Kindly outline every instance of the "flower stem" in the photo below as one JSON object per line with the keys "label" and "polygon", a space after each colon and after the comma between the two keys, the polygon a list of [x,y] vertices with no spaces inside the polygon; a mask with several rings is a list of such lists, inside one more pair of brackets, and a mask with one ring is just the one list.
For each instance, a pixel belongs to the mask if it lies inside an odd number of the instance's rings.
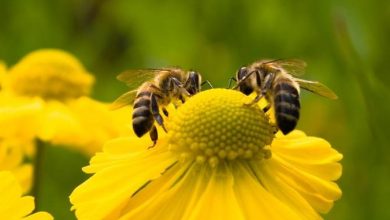
{"label": "flower stem", "polygon": [[42,171],[44,162],[44,158],[45,144],[44,142],[38,139],[36,141],[36,153],[34,161],[34,165],[33,180],[32,196],[34,196],[36,202],[35,203],[35,209],[38,210],[39,203],[40,197],[40,183],[42,176]]}

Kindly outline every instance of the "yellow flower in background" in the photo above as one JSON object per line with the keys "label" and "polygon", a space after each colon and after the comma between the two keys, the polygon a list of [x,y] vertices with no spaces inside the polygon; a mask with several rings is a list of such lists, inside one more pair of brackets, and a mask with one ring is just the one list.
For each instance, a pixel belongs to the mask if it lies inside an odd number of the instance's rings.
{"label": "yellow flower in background", "polygon": [[33,169],[31,164],[24,162],[29,159],[33,157],[35,149],[35,143],[34,139],[40,126],[40,115],[43,108],[43,101],[39,99],[29,99],[21,97],[14,97],[0,93],[0,170],[8,170],[12,172],[19,181],[23,189],[24,194],[30,190],[32,182],[32,175]]}
{"label": "yellow flower in background", "polygon": [[94,100],[88,97],[82,97],[66,104],[56,101],[54,101],[47,103],[43,113],[41,128],[38,132],[38,138],[56,145],[65,145],[73,149],[81,151],[88,155],[92,155],[96,152],[100,150],[104,142],[112,138],[131,133],[130,123],[131,115],[130,110],[125,108],[115,111],[109,111],[109,105]]}
{"label": "yellow flower in background", "polygon": [[110,105],[106,103],[102,103],[87,97],[83,97],[69,104],[69,108],[73,111],[75,116],[80,122],[83,128],[82,132],[73,138],[73,140],[79,139],[75,146],[86,146],[79,150],[84,150],[87,154],[92,156],[96,152],[100,151],[104,143],[114,137],[127,136],[132,133],[131,122],[131,112],[129,108],[124,108],[114,111],[109,110]]}
{"label": "yellow flower in background", "polygon": [[9,171],[13,173],[18,181],[22,188],[23,193],[27,193],[31,189],[33,168],[31,164],[23,163],[25,157],[26,151],[25,153],[25,148],[32,148],[33,142],[25,142],[15,139],[4,139],[0,141],[0,171]]}
{"label": "yellow flower in background", "polygon": [[31,214],[35,207],[34,202],[34,198],[30,196],[22,196],[22,190],[12,173],[5,171],[0,171],[0,219],[9,220],[50,220],[54,218],[47,212],[39,212]]}
{"label": "yellow flower in background", "polygon": [[89,166],[85,167],[84,172],[95,174],[74,190],[69,198],[79,220],[107,219],[257,219],[321,219],[320,213],[327,213],[332,207],[334,201],[340,198],[341,191],[335,182],[341,175],[342,169],[339,163],[342,157],[328,142],[320,138],[306,136],[302,131],[294,131],[285,137],[279,133],[274,137],[267,118],[258,106],[248,107],[242,104],[250,102],[250,98],[236,91],[221,89],[212,89],[198,94],[191,98],[183,105],[176,110],[171,111],[165,122],[169,130],[168,135],[159,129],[159,139],[153,149],[146,149],[152,144],[147,134],[143,138],[131,137],[115,139],[106,143],[102,152],[92,158]]}
{"label": "yellow flower in background", "polygon": [[17,138],[24,137],[34,140],[38,138],[46,142],[69,147],[91,155],[100,149],[105,141],[129,131],[128,125],[131,117],[122,110],[115,113],[109,110],[108,104],[98,102],[88,97],[94,81],[94,76],[87,72],[80,62],[73,56],[65,51],[54,49],[42,49],[28,54],[15,65],[9,69],[3,78],[0,96],[0,112],[5,113],[0,116],[0,132],[11,133],[18,133]]}
{"label": "yellow flower in background", "polygon": [[7,94],[0,92],[0,138],[16,138],[19,140],[26,140],[24,141],[32,140],[36,137],[37,131],[40,127],[41,113],[44,108],[44,101],[37,97],[35,98],[17,97]]}
{"label": "yellow flower in background", "polygon": [[40,97],[46,99],[64,100],[72,98],[77,98],[85,95],[89,95],[92,86],[94,82],[94,77],[86,71],[82,65],[77,59],[67,52],[55,49],[41,49],[33,52],[27,55],[9,70],[9,72],[4,80],[3,85],[4,90],[6,90],[20,96]]}

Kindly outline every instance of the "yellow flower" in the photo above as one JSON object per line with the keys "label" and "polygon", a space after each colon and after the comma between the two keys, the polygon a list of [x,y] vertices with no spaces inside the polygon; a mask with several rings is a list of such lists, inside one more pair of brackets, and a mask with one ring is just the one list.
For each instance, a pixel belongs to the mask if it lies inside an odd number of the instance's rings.
{"label": "yellow flower", "polygon": [[25,163],[26,158],[30,158],[33,156],[35,148],[34,141],[40,122],[40,113],[43,107],[43,102],[39,99],[28,99],[21,97],[11,97],[1,93],[0,98],[0,170],[7,170],[12,171],[15,176],[19,181],[23,189],[23,192],[28,192],[31,187],[32,177],[32,168],[31,164]]}
{"label": "yellow flower", "polygon": [[22,190],[14,176],[10,172],[4,171],[0,171],[0,219],[15,220],[50,220],[54,218],[47,212],[39,212],[31,214],[35,207],[34,202],[34,198],[30,196],[22,196]]}
{"label": "yellow flower", "polygon": [[12,172],[15,176],[19,183],[22,187],[24,193],[26,193],[30,190],[32,181],[32,175],[33,169],[31,164],[23,163],[23,161],[25,158],[25,148],[28,144],[30,148],[33,143],[31,142],[25,142],[15,139],[4,139],[0,141],[0,171],[6,170]]}
{"label": "yellow flower", "polygon": [[16,138],[20,140],[31,140],[35,137],[40,126],[40,116],[42,111],[44,107],[44,101],[39,98],[35,98],[17,97],[13,96],[0,92],[0,138]]}
{"label": "yellow flower", "polygon": [[61,50],[51,49],[42,49],[31,53],[26,56],[14,66],[10,70],[4,80],[3,89],[21,96],[28,96],[32,97],[37,96],[47,99],[66,100],[64,99],[75,98],[89,94],[92,85],[94,81],[94,77],[86,71],[80,62],[70,54]]}
{"label": "yellow flower", "polygon": [[32,52],[23,58],[4,75],[0,97],[0,123],[0,132],[5,132],[6,136],[33,140],[38,138],[46,142],[69,147],[91,155],[101,148],[104,142],[111,138],[119,136],[129,130],[128,125],[131,117],[122,110],[115,112],[110,111],[107,104],[96,101],[86,96],[90,91],[94,81],[94,76],[87,72],[80,62],[70,54],[64,51],[53,49],[43,49]]}
{"label": "yellow flower", "polygon": [[53,101],[46,103],[44,110],[42,114],[41,127],[38,131],[38,137],[44,141],[59,145],[65,145],[73,149],[81,151],[88,155],[92,155],[96,152],[100,150],[102,145],[109,139],[130,133],[129,123],[130,123],[131,114],[128,109],[125,108],[114,112],[109,110],[109,105],[99,102],[87,97],[79,97],[81,98],[69,101],[65,104],[58,101]]}
{"label": "yellow flower", "polygon": [[342,155],[332,148],[329,143],[320,138],[306,136],[303,132],[295,131],[286,136],[278,134],[274,138],[267,118],[258,106],[249,107],[242,105],[252,100],[237,91],[221,89],[212,89],[195,95],[175,111],[170,111],[169,118],[164,119],[169,130],[167,135],[159,129],[160,137],[152,150],[147,148],[152,145],[147,134],[143,138],[131,137],[114,139],[105,145],[102,153],[96,154],[84,171],[94,175],[74,190],[70,199],[78,219],[223,219],[321,219],[320,213],[326,213],[331,209],[333,202],[341,197],[341,191],[335,182],[341,175],[341,165],[337,162],[342,159]]}

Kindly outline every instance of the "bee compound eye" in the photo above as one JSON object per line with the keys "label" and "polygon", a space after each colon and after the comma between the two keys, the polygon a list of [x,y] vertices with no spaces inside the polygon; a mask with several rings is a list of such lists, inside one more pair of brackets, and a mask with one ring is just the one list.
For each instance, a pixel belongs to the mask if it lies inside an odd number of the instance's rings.
{"label": "bee compound eye", "polygon": [[238,71],[237,77],[239,81],[240,80],[247,75],[248,72],[246,67],[241,67]]}
{"label": "bee compound eye", "polygon": [[199,75],[200,74],[194,71],[191,71],[190,73],[190,77],[193,82],[195,83],[199,82],[200,78]]}

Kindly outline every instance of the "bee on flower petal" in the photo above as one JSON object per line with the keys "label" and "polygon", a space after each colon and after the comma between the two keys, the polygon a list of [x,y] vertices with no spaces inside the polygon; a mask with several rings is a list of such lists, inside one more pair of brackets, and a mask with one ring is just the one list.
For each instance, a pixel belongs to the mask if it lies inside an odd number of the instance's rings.
{"label": "bee on flower petal", "polygon": [[170,103],[177,103],[177,101],[185,102],[185,98],[193,95],[199,92],[201,88],[201,76],[198,72],[185,70],[178,68],[163,68],[159,69],[147,69],[131,70],[124,72],[117,76],[117,79],[127,84],[130,88],[135,89],[125,93],[115,100],[111,105],[111,109],[117,109],[133,103],[132,123],[135,134],[140,137],[149,132],[151,139],[153,142],[152,148],[156,143],[158,138],[157,130],[154,124],[155,121],[166,131],[164,124],[163,118],[160,113],[160,107],[166,116],[168,116],[168,111],[164,108]]}
{"label": "bee on flower petal", "polygon": [[300,104],[300,88],[330,99],[337,99],[337,95],[330,89],[324,85],[316,81],[311,81],[295,78],[295,76],[301,76],[304,72],[306,65],[304,61],[296,59],[278,59],[276,60],[263,60],[257,61],[247,66],[241,67],[236,74],[235,81],[237,81],[237,85],[232,89],[237,89],[247,95],[248,95],[255,91],[257,95],[254,100],[247,105],[252,105],[258,102],[264,96],[269,104],[264,109],[265,112],[269,110],[272,105],[274,106],[277,127],[286,135],[296,127],[299,118]]}

